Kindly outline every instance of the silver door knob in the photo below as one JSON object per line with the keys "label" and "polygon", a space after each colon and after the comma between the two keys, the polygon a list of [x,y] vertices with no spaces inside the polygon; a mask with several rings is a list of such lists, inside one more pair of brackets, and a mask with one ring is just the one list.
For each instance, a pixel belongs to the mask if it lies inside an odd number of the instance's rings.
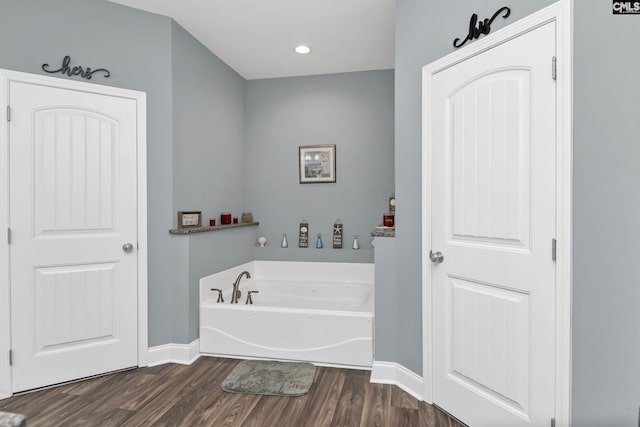
{"label": "silver door knob", "polygon": [[132,252],[134,247],[132,243],[125,243],[122,247],[122,248],[124,252],[128,253]]}
{"label": "silver door knob", "polygon": [[444,258],[443,254],[440,252],[439,251],[434,253],[434,252],[430,250],[429,255],[430,260],[434,263],[438,264],[443,262]]}

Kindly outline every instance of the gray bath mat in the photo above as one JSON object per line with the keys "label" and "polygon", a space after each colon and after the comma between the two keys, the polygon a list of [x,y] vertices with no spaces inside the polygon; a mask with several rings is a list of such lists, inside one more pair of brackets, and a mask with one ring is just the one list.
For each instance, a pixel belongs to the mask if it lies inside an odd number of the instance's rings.
{"label": "gray bath mat", "polygon": [[222,383],[222,389],[226,392],[283,396],[302,396],[308,392],[314,379],[316,367],[309,363],[245,360],[238,364]]}

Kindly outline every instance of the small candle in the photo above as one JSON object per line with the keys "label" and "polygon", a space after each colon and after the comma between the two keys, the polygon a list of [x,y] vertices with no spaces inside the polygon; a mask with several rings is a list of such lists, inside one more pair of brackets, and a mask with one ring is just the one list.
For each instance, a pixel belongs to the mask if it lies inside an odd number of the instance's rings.
{"label": "small candle", "polygon": [[238,217],[233,217],[233,224],[238,224]]}
{"label": "small candle", "polygon": [[231,224],[232,218],[231,213],[226,212],[222,212],[224,213],[221,213],[221,224],[226,225]]}
{"label": "small candle", "polygon": [[393,227],[394,225],[394,215],[392,214],[384,214],[383,217],[383,225],[386,227]]}
{"label": "small candle", "polygon": [[216,225],[216,219],[210,219],[209,222],[210,226],[213,227]]}

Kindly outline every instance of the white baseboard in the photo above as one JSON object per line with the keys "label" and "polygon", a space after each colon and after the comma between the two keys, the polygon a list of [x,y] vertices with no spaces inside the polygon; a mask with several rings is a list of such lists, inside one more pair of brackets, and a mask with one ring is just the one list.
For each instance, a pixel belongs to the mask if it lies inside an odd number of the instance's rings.
{"label": "white baseboard", "polygon": [[187,365],[191,364],[200,357],[199,346],[199,339],[197,339],[189,344],[167,344],[150,348],[148,350],[148,357],[147,361],[149,367],[169,363],[174,363]]}
{"label": "white baseboard", "polygon": [[370,383],[392,384],[397,386],[417,399],[422,401],[423,378],[403,366],[393,362],[388,362],[374,361],[370,379]]}

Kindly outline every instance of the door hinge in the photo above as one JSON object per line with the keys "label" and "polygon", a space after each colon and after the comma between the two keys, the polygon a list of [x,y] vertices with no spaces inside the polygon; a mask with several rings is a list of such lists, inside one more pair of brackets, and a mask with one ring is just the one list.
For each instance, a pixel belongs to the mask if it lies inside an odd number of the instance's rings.
{"label": "door hinge", "polygon": [[13,351],[11,350],[9,350],[9,365],[12,366],[13,364]]}
{"label": "door hinge", "polygon": [[551,253],[552,257],[552,261],[556,261],[557,249],[556,251],[557,246],[557,242],[555,238],[553,238],[552,241],[552,249]]}
{"label": "door hinge", "polygon": [[552,78],[553,80],[557,80],[557,59],[554,55],[552,58]]}
{"label": "door hinge", "polygon": [[553,427],[557,426],[556,425],[555,418],[551,418],[550,426]]}
{"label": "door hinge", "polygon": [[7,238],[8,244],[11,244],[11,228],[8,228],[7,231]]}
{"label": "door hinge", "polygon": [[8,104],[6,110],[7,123],[8,122],[10,122],[11,118],[11,108]]}

